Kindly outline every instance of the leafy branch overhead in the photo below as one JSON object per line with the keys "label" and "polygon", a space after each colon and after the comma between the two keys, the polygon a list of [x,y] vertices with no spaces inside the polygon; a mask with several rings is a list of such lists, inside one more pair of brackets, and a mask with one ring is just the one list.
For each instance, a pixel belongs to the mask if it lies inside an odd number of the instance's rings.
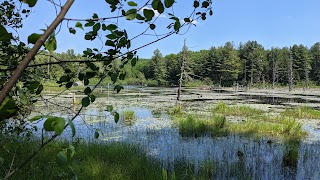
{"label": "leafy branch overhead", "polygon": [[[24,21],[31,14],[41,7],[38,0],[6,0],[1,2],[0,11],[0,57],[1,69],[7,69],[1,72],[0,81],[0,122],[9,123],[13,118],[26,124],[33,121],[44,120],[43,130],[56,133],[46,143],[50,142],[63,132],[66,127],[70,125],[74,137],[75,129],[72,121],[76,116],[67,122],[64,118],[53,116],[37,116],[26,123],[26,118],[30,113],[34,103],[43,99],[42,92],[45,87],[44,82],[55,82],[59,87],[71,88],[75,82],[81,81],[87,87],[81,92],[84,96],[80,102],[81,108],[74,114],[78,115],[83,108],[87,107],[97,99],[93,92],[105,78],[110,78],[114,85],[114,90],[119,93],[123,88],[117,81],[126,79],[127,74],[123,70],[126,65],[135,66],[139,60],[138,50],[175,34],[179,34],[183,30],[187,31],[189,27],[195,25],[193,21],[201,19],[205,20],[208,13],[212,15],[212,0],[195,1],[155,0],[136,1],[116,0],[109,0],[101,1],[105,4],[107,12],[95,12],[92,16],[85,19],[69,18],[65,17],[75,0],[68,0],[62,5],[60,1],[51,0],[42,2],[50,4],[57,14],[51,24],[40,30],[36,29],[29,34],[26,42],[22,42],[18,33],[24,30]],[[81,65],[66,59],[58,60],[63,73],[57,77],[49,75],[51,67],[48,65],[48,74],[44,73],[34,62],[35,56],[41,51],[49,54],[48,62],[49,64],[55,59],[54,52],[59,46],[59,39],[57,35],[63,28],[65,24],[71,36],[79,31],[84,32],[83,41],[90,41],[101,42],[101,47],[88,47],[83,50]],[[177,3],[187,4],[194,9],[189,14],[185,14],[182,22],[174,12],[174,8]],[[155,38],[140,46],[135,46],[136,42],[144,36],[153,32]],[[68,153],[72,148],[59,152],[57,158],[58,162],[69,162]],[[139,24],[141,31],[137,35],[132,34],[129,24]],[[168,24],[163,25],[157,21],[163,14],[168,15]],[[111,111],[117,123],[120,117],[118,112]],[[114,60],[118,60],[122,63],[116,69]],[[108,17],[102,17],[102,15],[108,14]],[[40,149],[47,144],[43,143]],[[16,171],[11,171],[8,176]],[[126,22],[124,27],[123,22]]]}

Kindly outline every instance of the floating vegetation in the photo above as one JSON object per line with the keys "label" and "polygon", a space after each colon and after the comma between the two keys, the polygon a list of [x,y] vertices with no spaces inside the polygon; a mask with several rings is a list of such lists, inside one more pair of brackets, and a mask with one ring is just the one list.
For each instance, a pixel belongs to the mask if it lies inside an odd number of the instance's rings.
{"label": "floating vegetation", "polygon": [[320,111],[318,110],[316,110],[310,107],[305,106],[301,106],[303,107],[300,107],[292,109],[286,109],[285,111],[281,112],[281,115],[286,116],[302,119],[320,119]]}

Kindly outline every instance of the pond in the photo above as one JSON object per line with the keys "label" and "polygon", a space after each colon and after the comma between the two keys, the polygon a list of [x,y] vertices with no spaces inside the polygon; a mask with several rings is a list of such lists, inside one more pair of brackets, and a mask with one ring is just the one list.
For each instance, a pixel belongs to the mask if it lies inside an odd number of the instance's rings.
{"label": "pond", "polygon": [[[320,143],[316,140],[306,140],[293,146],[287,144],[273,139],[264,138],[260,139],[244,137],[233,135],[218,138],[206,137],[181,137],[178,130],[174,125],[167,114],[163,112],[154,112],[151,108],[135,107],[126,107],[117,111],[121,114],[122,111],[131,110],[135,112],[136,118],[134,122],[129,125],[121,121],[116,124],[109,112],[96,109],[87,109],[82,116],[78,116],[74,122],[77,129],[76,137],[85,141],[98,141],[102,143],[110,143],[117,142],[126,143],[138,146],[148,156],[161,162],[163,168],[173,171],[175,168],[175,164],[181,162],[189,164],[197,174],[203,167],[209,168],[212,179],[320,179]],[[61,138],[70,139],[71,135],[70,129],[66,129]],[[98,140],[92,138],[96,129],[102,133]],[[67,117],[66,115],[60,114],[61,115]]]}

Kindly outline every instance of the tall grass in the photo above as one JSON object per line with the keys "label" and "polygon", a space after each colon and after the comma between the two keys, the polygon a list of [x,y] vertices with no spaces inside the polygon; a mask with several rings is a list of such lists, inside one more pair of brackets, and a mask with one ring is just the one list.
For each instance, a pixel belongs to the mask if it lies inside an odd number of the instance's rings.
{"label": "tall grass", "polygon": [[131,110],[126,110],[122,112],[121,111],[121,116],[122,122],[128,125],[131,125],[135,122],[136,118],[135,112]]}
{"label": "tall grass", "polygon": [[213,112],[216,113],[224,114],[225,115],[240,116],[247,117],[261,115],[264,113],[265,113],[265,111],[249,107],[250,106],[241,105],[233,106],[229,106],[223,102],[219,102],[213,109]]}
{"label": "tall grass", "polygon": [[224,128],[226,124],[226,118],[223,116],[214,116],[208,119],[204,119],[198,118],[194,115],[188,115],[187,117],[183,117],[179,118],[176,119],[178,125],[179,131],[179,132],[182,136],[191,137],[196,137],[201,136],[210,135],[214,136],[223,132],[225,133]]}
{"label": "tall grass", "polygon": [[281,112],[281,115],[291,117],[302,119],[320,119],[320,111],[318,110],[316,110],[310,107],[305,106],[301,106],[303,107],[300,107],[292,109],[286,109],[285,111]]}
{"label": "tall grass", "polygon": [[192,137],[204,136],[208,135],[215,136],[224,136],[228,134],[236,134],[246,136],[257,137],[261,137],[265,136],[281,138],[285,139],[298,140],[303,138],[308,134],[302,129],[302,125],[293,119],[283,117],[279,117],[271,122],[265,121],[260,121],[256,119],[252,119],[248,118],[246,122],[236,123],[228,123],[225,116],[221,116],[215,115],[211,118],[198,118],[194,115],[190,115],[186,117],[181,117],[176,119],[181,136]]}
{"label": "tall grass", "polygon": [[[56,143],[50,144],[45,148],[29,163],[20,171],[13,175],[12,179],[32,179],[36,180],[49,179],[73,179],[77,176],[80,179],[151,179],[162,179],[160,163],[150,159],[138,148],[132,145],[113,143],[115,144],[101,144],[89,143],[91,144],[80,143],[76,145],[76,154],[71,164],[73,171],[66,166],[61,167],[56,162],[56,155],[66,143],[57,142]],[[15,141],[11,143],[6,143],[5,151],[1,146],[0,157],[4,159],[4,163],[0,165],[0,177],[4,177],[6,172],[10,167],[14,155],[15,156],[12,168],[15,168],[30,155],[37,145],[37,141],[26,142],[21,143]]]}

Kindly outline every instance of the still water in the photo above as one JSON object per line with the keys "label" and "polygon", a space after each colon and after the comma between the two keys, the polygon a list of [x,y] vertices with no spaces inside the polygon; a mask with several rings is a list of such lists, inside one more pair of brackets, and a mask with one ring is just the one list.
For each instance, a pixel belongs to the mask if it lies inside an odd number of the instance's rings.
{"label": "still water", "polygon": [[[149,157],[160,161],[163,167],[169,170],[174,170],[174,164],[181,162],[190,164],[196,173],[207,164],[211,164],[210,169],[212,179],[320,179],[320,142],[316,139],[310,140],[306,140],[297,145],[293,146],[275,140],[271,140],[267,138],[261,139],[256,139],[232,135],[225,137],[213,138],[209,137],[187,138],[181,136],[168,116],[164,113],[153,113],[150,109],[144,108],[128,108],[117,111],[120,113],[125,110],[134,110],[137,119],[129,125],[125,124],[121,120],[116,124],[109,112],[94,109],[88,110],[83,115],[76,118],[74,122],[77,132],[75,138],[81,139],[85,141],[97,141],[101,143],[111,143],[115,142],[128,143],[140,147]],[[68,128],[63,134],[61,138],[71,139],[71,132]],[[94,140],[93,135],[97,128],[101,134],[99,140]],[[293,154],[296,152],[298,156],[288,156],[288,154]],[[319,136],[317,133],[313,132],[312,136]],[[66,117],[66,115],[60,114]]]}

